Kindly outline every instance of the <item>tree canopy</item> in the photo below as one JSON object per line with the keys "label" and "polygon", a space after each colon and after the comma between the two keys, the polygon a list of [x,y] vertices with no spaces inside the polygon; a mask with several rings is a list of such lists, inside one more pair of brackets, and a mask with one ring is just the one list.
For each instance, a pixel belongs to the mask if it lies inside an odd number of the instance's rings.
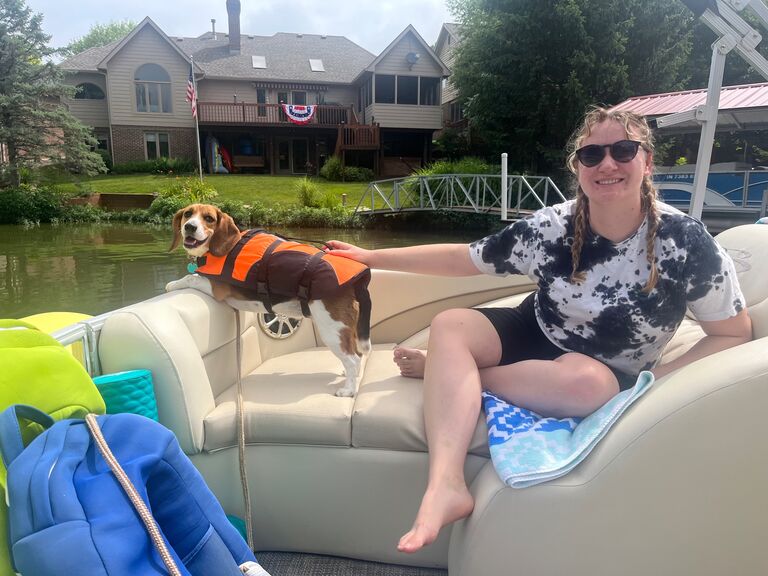
{"label": "tree canopy", "polygon": [[87,34],[73,41],[66,47],[65,52],[71,55],[76,54],[93,47],[104,46],[114,41],[121,39],[129,33],[137,24],[130,20],[124,20],[122,21],[111,21],[105,24],[96,24],[92,26]]}
{"label": "tree canopy", "polygon": [[3,147],[2,163],[0,163],[0,184],[18,184],[21,168],[38,166],[41,162],[61,163],[68,169],[87,174],[94,174],[105,169],[103,161],[93,150],[97,144],[90,129],[75,119],[61,104],[61,97],[72,93],[72,88],[63,83],[61,74],[50,58],[56,51],[48,46],[50,37],[41,30],[42,15],[33,13],[22,0],[3,0],[0,4],[0,142]]}
{"label": "tree canopy", "polygon": [[564,166],[564,144],[589,104],[614,104],[633,94],[644,94],[681,88],[691,47],[692,16],[682,4],[665,0],[449,0],[449,5],[461,26],[463,41],[458,48],[453,74],[472,128],[485,144],[490,155],[509,151],[511,169],[550,174]]}

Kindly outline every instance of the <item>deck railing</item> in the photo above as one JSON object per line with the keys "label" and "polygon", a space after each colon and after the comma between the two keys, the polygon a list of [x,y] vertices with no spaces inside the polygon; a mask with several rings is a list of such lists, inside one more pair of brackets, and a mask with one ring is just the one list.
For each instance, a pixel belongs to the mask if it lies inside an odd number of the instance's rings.
{"label": "deck railing", "polygon": [[[285,125],[292,124],[283,111],[281,104],[232,103],[198,102],[199,123],[204,124],[233,125]],[[311,120],[305,124],[299,124],[294,126],[331,126],[335,127],[342,124],[351,124],[356,122],[356,117],[351,106],[325,105],[317,105],[317,109]]]}
{"label": "deck railing", "polygon": [[380,144],[380,132],[378,124],[368,125],[359,125],[341,125],[338,127],[339,133],[337,140],[337,153],[343,149],[370,150],[375,150],[379,148]]}

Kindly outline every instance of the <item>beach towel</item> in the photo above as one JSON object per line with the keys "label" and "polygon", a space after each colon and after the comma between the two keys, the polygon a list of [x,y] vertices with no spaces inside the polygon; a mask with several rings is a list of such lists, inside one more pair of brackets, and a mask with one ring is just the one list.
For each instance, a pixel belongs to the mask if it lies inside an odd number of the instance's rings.
{"label": "beach towel", "polygon": [[554,479],[566,474],[582,462],[628,407],[644,394],[653,385],[654,379],[652,372],[645,371],[640,373],[636,383],[632,388],[622,391],[593,413],[585,418],[545,418],[532,411],[509,404],[491,393],[483,392],[483,406],[486,414],[491,458],[496,471],[504,483],[514,488],[523,488]]}

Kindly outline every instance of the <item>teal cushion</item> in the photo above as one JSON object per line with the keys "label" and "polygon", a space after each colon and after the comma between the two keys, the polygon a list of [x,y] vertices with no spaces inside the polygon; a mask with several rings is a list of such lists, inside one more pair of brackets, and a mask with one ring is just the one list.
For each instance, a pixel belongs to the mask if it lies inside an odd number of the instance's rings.
{"label": "teal cushion", "polygon": [[107,414],[132,413],[141,415],[158,421],[158,414],[151,373],[151,371],[143,370],[134,370],[98,376],[93,379],[105,402]]}

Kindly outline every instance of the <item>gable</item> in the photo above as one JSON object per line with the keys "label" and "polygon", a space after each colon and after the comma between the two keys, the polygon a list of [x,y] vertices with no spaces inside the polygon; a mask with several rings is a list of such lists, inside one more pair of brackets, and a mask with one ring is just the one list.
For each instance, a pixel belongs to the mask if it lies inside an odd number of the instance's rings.
{"label": "gable", "polygon": [[[378,74],[396,74],[440,77],[444,76],[444,67],[429,47],[425,45],[415,32],[409,30],[386,50],[375,64],[373,71]],[[409,54],[419,55],[416,63],[411,65],[408,59]]]}

